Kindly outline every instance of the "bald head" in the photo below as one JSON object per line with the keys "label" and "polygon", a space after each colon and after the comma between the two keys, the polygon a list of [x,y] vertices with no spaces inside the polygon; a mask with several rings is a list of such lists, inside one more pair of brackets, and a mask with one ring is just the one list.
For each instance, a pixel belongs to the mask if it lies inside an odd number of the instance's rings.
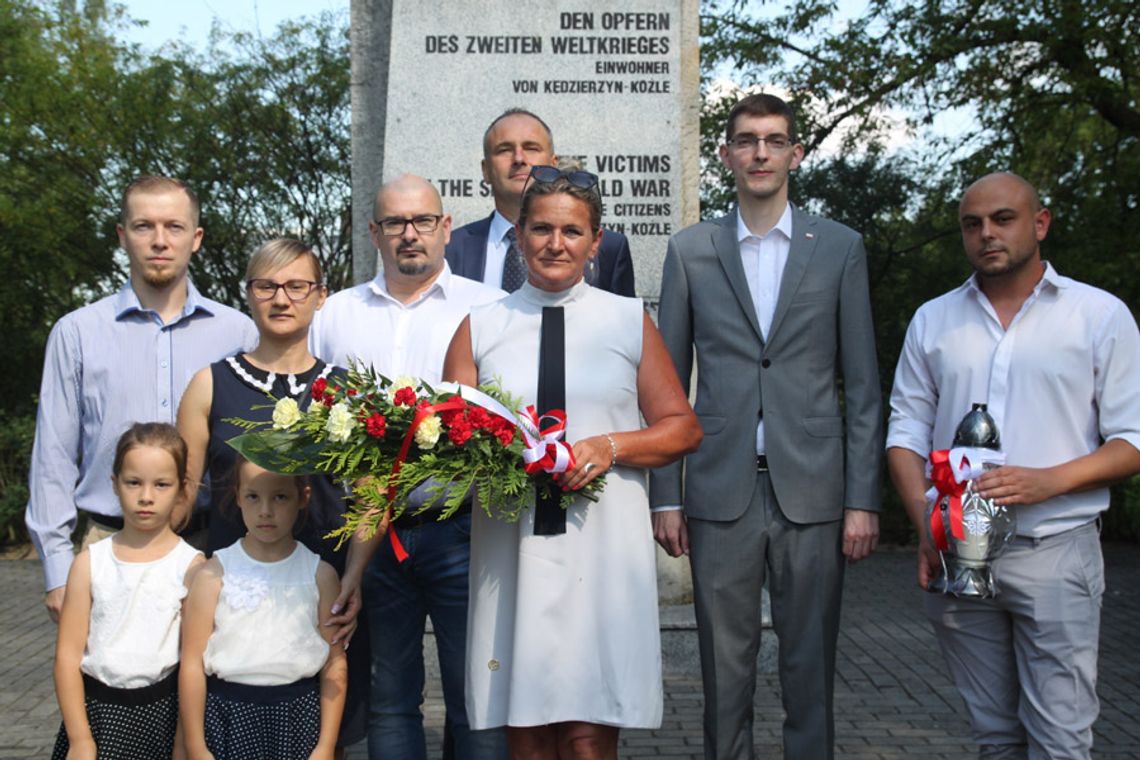
{"label": "bald head", "polygon": [[383,185],[378,191],[374,205],[375,218],[369,225],[370,234],[383,262],[384,274],[391,295],[403,299],[412,297],[430,285],[443,269],[446,245],[450,236],[451,218],[443,213],[440,195],[432,184],[419,176],[403,175]]}
{"label": "bald head", "polygon": [[424,202],[425,213],[442,214],[442,203],[440,195],[434,186],[424,178],[410,174],[404,174],[384,184],[378,189],[374,202],[374,219],[379,220],[387,214],[385,210],[387,200],[389,205],[392,198],[396,196],[405,197],[413,197]]}
{"label": "bald head", "polygon": [[1035,187],[1023,178],[1011,172],[996,172],[984,176],[972,183],[966,190],[960,203],[960,210],[971,194],[983,192],[999,194],[1007,197],[1014,202],[1019,201],[1027,203],[1029,208],[1034,212],[1041,210],[1040,198]]}
{"label": "bald head", "polygon": [[1040,242],[1046,238],[1050,220],[1049,211],[1042,207],[1036,189],[1022,178],[1012,173],[1003,172],[986,175],[969,186],[961,198],[959,209],[959,219],[966,255],[982,282],[983,289],[998,282],[1013,283],[1015,288],[1030,287],[1042,276]]}

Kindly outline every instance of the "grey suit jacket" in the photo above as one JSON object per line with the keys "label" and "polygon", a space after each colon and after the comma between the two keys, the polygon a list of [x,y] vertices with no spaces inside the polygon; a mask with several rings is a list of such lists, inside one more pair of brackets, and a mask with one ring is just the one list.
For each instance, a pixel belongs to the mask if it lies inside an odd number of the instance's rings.
{"label": "grey suit jacket", "polygon": [[781,510],[791,521],[802,524],[838,520],[844,508],[880,509],[879,480],[883,451],[881,403],[865,258],[861,236],[843,225],[793,210],[792,240],[769,335],[762,336],[741,261],[736,232],[736,213],[686,228],[670,240],[663,270],[659,327],[684,385],[688,391],[695,350],[698,369],[695,409],[705,434],[699,451],[691,455],[680,462],[650,473],[651,504],[682,504],[688,516],[710,520],[734,520],[746,510],[756,481],[755,436],[758,417],[763,415],[771,481]]}

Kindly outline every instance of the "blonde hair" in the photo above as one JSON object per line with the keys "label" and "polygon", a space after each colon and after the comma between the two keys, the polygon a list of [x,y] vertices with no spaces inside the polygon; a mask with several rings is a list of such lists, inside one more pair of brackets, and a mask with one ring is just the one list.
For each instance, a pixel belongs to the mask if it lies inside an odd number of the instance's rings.
{"label": "blonde hair", "polygon": [[131,196],[137,193],[146,194],[155,194],[182,191],[190,201],[191,218],[194,226],[198,226],[200,219],[200,202],[196,194],[187,183],[179,179],[161,176],[143,175],[132,180],[123,191],[120,197],[120,204],[119,215],[121,224],[126,225],[128,218],[128,206]]}
{"label": "blonde hair", "polygon": [[311,264],[316,282],[323,285],[323,274],[320,262],[309,245],[298,240],[290,238],[276,238],[265,243],[256,250],[250,258],[244,277],[247,281],[285,267],[302,257],[307,257]]}

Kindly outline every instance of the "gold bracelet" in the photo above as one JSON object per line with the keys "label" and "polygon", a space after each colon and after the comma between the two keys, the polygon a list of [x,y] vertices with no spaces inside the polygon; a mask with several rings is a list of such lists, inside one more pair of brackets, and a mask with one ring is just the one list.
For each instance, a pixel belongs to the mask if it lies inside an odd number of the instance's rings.
{"label": "gold bracelet", "polygon": [[609,443],[611,451],[611,460],[608,468],[611,469],[617,465],[617,446],[615,440],[611,434],[607,433],[605,436]]}

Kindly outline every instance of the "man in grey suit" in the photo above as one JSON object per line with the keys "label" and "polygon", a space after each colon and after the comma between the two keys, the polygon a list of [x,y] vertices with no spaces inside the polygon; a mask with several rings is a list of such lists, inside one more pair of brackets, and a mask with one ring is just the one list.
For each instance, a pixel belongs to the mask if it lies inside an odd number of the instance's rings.
{"label": "man in grey suit", "polygon": [[744,97],[729,114],[720,158],[734,175],[739,206],[730,215],[686,228],[671,238],[664,266],[659,320],[661,331],[682,380],[688,384],[696,351],[696,410],[706,435],[699,451],[679,463],[650,474],[655,537],[672,556],[690,553],[704,687],[704,738],[706,758],[753,758],[752,734],[756,660],[760,643],[762,586],[769,583],[786,720],[783,731],[785,758],[833,757],[833,687],[844,557],[854,562],[871,554],[877,543],[882,437],[881,404],[864,252],[860,236],[840,224],[804,213],[787,203],[788,177],[804,157],[790,107],[778,97],[765,94]]}

